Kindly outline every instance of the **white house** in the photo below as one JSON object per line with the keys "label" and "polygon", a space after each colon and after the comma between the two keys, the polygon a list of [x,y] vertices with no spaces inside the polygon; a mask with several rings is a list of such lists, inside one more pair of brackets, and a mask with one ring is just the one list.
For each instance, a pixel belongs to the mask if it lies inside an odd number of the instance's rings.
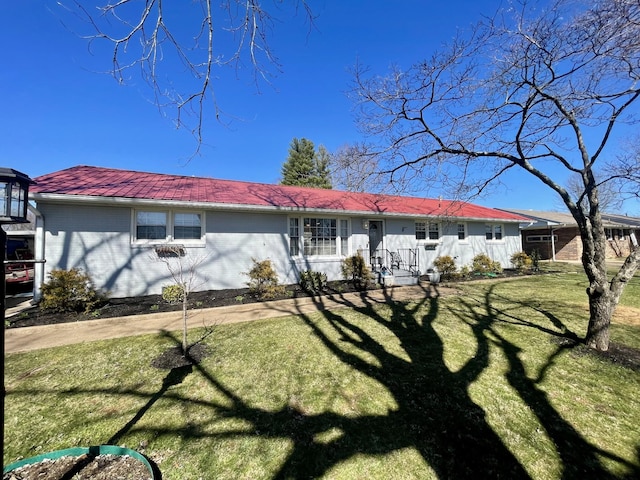
{"label": "white house", "polygon": [[[245,275],[256,260],[271,259],[283,284],[297,284],[301,270],[325,272],[330,280],[341,279],[341,262],[346,257],[360,252],[375,269],[387,268],[414,277],[430,269],[436,257],[443,255],[455,257],[458,267],[470,263],[475,255],[483,252],[509,269],[511,255],[521,250],[519,223],[524,220],[521,216],[463,202],[327,190],[149,173],[88,166],[78,166],[35,178],[30,193],[42,226],[36,236],[36,244],[41,244],[46,262],[39,284],[52,269],[80,268],[89,273],[97,286],[118,297],[161,293],[162,287],[172,283],[166,262],[182,262],[185,267],[195,266],[197,291],[244,287],[249,278]],[[183,257],[170,259],[163,258],[168,246],[178,247]]]}

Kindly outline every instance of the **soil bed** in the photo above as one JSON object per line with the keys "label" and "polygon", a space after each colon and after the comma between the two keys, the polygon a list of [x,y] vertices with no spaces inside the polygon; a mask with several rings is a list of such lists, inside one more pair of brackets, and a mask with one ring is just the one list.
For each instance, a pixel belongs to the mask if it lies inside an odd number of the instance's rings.
{"label": "soil bed", "polygon": [[[107,318],[121,317],[162,312],[182,311],[182,303],[167,303],[160,294],[134,297],[114,298],[109,299],[99,309],[89,313],[81,312],[55,312],[47,311],[35,306],[9,318],[7,328],[17,328],[31,326],[74,322]],[[257,303],[261,301],[246,288],[239,289],[213,290],[189,293],[188,310]],[[330,282],[325,293],[334,294],[358,291],[350,282]],[[296,285],[289,285],[285,294],[271,300],[307,297],[311,295]]]}
{"label": "soil bed", "polygon": [[65,456],[56,459],[46,460],[24,466],[3,475],[3,480],[62,480],[66,479],[73,480],[111,480],[115,479],[130,480],[151,480],[152,476],[145,465],[132,457],[124,455],[100,455],[96,456],[85,455],[78,457]]}
{"label": "soil bed", "polygon": [[[53,312],[44,310],[36,306],[27,309],[7,319],[6,328],[17,328],[31,326],[74,322],[107,318],[121,317],[161,312],[179,311],[183,309],[181,303],[167,303],[160,294],[134,297],[110,298],[98,309],[92,312]],[[246,288],[238,289],[214,290],[189,293],[188,310],[199,309],[255,303],[261,301]],[[323,293],[333,295],[360,291],[351,282],[343,281],[331,281]],[[312,295],[297,285],[288,285],[285,294],[269,300],[276,300],[307,297]],[[514,271],[506,270],[499,277],[489,277],[489,279],[517,277],[522,275]],[[429,283],[428,277],[424,276],[420,282],[425,285]],[[472,277],[467,280],[477,280],[485,277]],[[457,280],[461,282],[466,280]]]}

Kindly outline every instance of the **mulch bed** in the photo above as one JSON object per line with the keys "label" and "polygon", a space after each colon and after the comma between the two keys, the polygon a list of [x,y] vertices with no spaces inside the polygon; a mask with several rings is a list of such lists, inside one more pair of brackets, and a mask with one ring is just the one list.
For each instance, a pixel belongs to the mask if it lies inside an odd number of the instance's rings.
{"label": "mulch bed", "polygon": [[100,455],[96,456],[84,455],[79,457],[65,456],[57,459],[45,460],[24,466],[3,475],[3,480],[63,480],[67,479],[78,480],[112,480],[116,479],[129,480],[149,480],[153,478],[146,466],[137,459],[124,455]]}
{"label": "mulch bed", "polygon": [[[181,303],[169,303],[163,299],[161,295],[148,295],[144,296],[117,298],[110,298],[97,310],[90,313],[80,312],[66,312],[62,313],[46,311],[35,306],[7,319],[6,328],[17,328],[31,326],[44,325],[137,315],[161,312],[179,311],[183,309]],[[254,303],[261,301],[246,288],[235,289],[213,290],[189,293],[188,304],[188,310]],[[325,291],[326,294],[337,294],[361,291],[350,282],[344,281],[330,281]],[[271,300],[308,297],[312,295],[298,285],[287,285],[285,294]],[[497,278],[507,278],[521,275],[513,271],[507,270]],[[429,283],[428,277],[424,276],[420,281],[425,284]],[[478,276],[470,279],[477,280]]]}
{"label": "mulch bed", "polygon": [[[7,328],[15,328],[92,320],[162,312],[178,311],[182,310],[182,303],[167,303],[160,294],[134,297],[114,298],[109,299],[97,310],[91,313],[79,312],[66,312],[62,313],[46,311],[36,306],[26,310],[9,318]],[[237,289],[215,290],[195,292],[190,293],[188,299],[188,310],[255,303],[260,301],[256,296],[251,294],[248,288]],[[330,282],[326,293],[344,293],[357,291],[350,282]],[[296,285],[287,286],[287,293],[273,300],[292,298],[308,297],[310,294]]]}

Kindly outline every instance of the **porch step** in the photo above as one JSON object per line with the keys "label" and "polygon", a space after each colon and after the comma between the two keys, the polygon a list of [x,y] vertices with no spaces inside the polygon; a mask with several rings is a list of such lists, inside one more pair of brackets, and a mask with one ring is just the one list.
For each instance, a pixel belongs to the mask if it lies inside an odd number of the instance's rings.
{"label": "porch step", "polygon": [[[389,278],[386,283],[388,286],[394,285],[398,286],[411,285],[417,285],[419,282],[419,276],[414,275],[411,271],[406,270],[402,270],[394,269],[392,278]],[[381,278],[384,284],[384,277]]]}
{"label": "porch step", "polygon": [[417,276],[413,276],[409,275],[411,276],[394,276],[394,284],[399,286],[402,285],[417,285],[419,282],[419,277]]}

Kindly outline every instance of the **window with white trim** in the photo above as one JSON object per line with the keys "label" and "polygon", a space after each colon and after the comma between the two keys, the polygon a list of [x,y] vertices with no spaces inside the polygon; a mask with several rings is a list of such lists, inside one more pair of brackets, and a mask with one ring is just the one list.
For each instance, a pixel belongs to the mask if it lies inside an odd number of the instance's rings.
{"label": "window with white trim", "polygon": [[136,210],[134,213],[134,242],[155,244],[176,242],[177,243],[185,243],[201,242],[203,239],[203,234],[204,230],[203,225],[204,214],[202,212],[184,211],[162,210]]}
{"label": "window with white trim", "polygon": [[300,241],[299,218],[289,218],[289,247],[291,256],[298,256],[300,253]]}
{"label": "window with white trim", "polygon": [[[529,243],[546,243],[551,242],[551,235],[528,235],[525,240]],[[553,234],[553,238],[554,242],[558,242],[558,236]]]}
{"label": "window with white trim", "polygon": [[202,217],[200,213],[185,213],[181,212],[174,214],[173,237],[176,240],[183,240],[185,239],[194,240],[202,238]]}
{"label": "window with white trim", "polygon": [[439,240],[440,236],[439,229],[439,224],[435,223],[429,223],[428,234],[429,240]]}
{"label": "window with white trim", "polygon": [[[344,219],[317,217],[305,217],[301,218],[293,217],[289,217],[289,250],[291,256],[298,256],[302,254],[306,256],[346,256],[349,252],[349,224],[348,220]],[[302,233],[300,230],[300,222],[302,222]]]}
{"label": "window with white trim", "polygon": [[337,255],[337,242],[338,238],[336,226],[337,222],[335,218],[304,218],[303,222],[303,249],[304,255],[310,256],[327,255]]}
{"label": "window with white trim", "polygon": [[141,211],[136,211],[136,240],[165,240],[167,236],[167,212]]}
{"label": "window with white trim", "polygon": [[485,237],[487,241],[499,241],[503,240],[503,226],[500,224],[486,224],[485,229]]}
{"label": "window with white trim", "polygon": [[434,222],[429,222],[415,221],[415,236],[416,240],[423,240],[438,241],[440,238],[440,227],[438,223]]}
{"label": "window with white trim", "polygon": [[461,241],[465,241],[467,238],[467,233],[466,224],[464,223],[459,223],[457,226],[457,232],[458,240]]}
{"label": "window with white trim", "polygon": [[349,241],[348,221],[344,219],[340,219],[340,242],[341,240],[340,252],[342,256],[347,256],[349,251],[348,245]]}

